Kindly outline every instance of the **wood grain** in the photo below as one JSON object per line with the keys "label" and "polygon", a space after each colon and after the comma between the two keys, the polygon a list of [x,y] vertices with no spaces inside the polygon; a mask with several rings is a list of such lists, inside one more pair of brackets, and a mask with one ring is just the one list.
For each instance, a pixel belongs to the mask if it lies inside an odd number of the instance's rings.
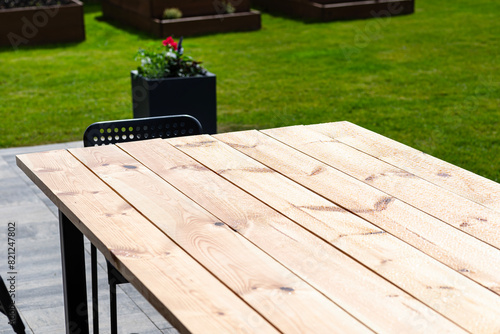
{"label": "wood grain", "polygon": [[[495,292],[500,294],[500,254],[496,248],[492,247],[393,197],[373,187],[363,183],[341,172],[263,134],[255,131],[251,131],[244,134],[238,133],[221,135],[220,138],[232,138],[225,141],[236,148],[254,157],[258,156],[258,160],[273,167],[294,180],[312,189],[321,195],[394,235],[461,273],[475,280]],[[286,164],[286,159],[292,160],[294,164]],[[336,188],[341,191],[331,191]]]}
{"label": "wood grain", "polygon": [[[350,220],[354,216],[323,198],[305,190],[297,184],[252,159],[263,161],[301,184],[311,179],[310,188],[327,196],[334,196],[359,215],[365,214],[369,217],[377,217],[377,223],[410,240],[418,246],[426,245],[436,258],[441,255],[455,265],[462,265],[462,252],[454,245],[453,250],[459,253],[458,259],[451,253],[444,253],[440,247],[436,246],[409,229],[420,222],[427,224],[434,219],[417,210],[411,215],[412,208],[405,204],[395,205],[396,200],[386,201],[387,195],[374,194],[370,186],[355,187],[359,182],[341,173],[340,177],[328,171],[331,167],[319,165],[317,161],[256,131],[215,135],[217,139],[230,143],[232,147],[250,155],[244,156],[210,137],[180,138],[168,140],[179,149],[298,223],[302,224],[336,246],[354,255],[356,259],[467,329],[483,331],[498,330],[500,325],[496,308],[490,305],[500,305],[500,300],[498,296],[386,233],[373,225]],[[442,225],[462,235],[466,235],[437,220],[437,228]],[[477,251],[474,247],[474,259],[483,260]],[[477,241],[478,245],[488,247],[489,252],[497,250],[469,237]],[[448,236],[448,244],[454,244],[453,237]],[[490,280],[495,280],[499,276],[491,275]],[[313,177],[320,172],[322,177]],[[463,317],[464,312],[470,316]],[[272,141],[271,145],[264,140]]]}
{"label": "wood grain", "polygon": [[[419,159],[415,152],[348,123],[342,122],[323,125],[236,133],[157,140],[67,151],[59,151],[18,157],[18,164],[56,204],[98,247],[181,333],[352,332],[460,332],[500,333],[500,251],[495,247],[497,214],[495,186],[454,166],[443,170],[444,163],[424,155],[419,175],[409,170],[413,159]],[[396,155],[408,154],[410,167],[398,166],[375,155],[368,143],[380,149],[379,142],[384,143],[382,154],[396,145]],[[460,175],[457,188],[439,180]],[[441,208],[426,197],[432,197],[455,209]],[[468,189],[481,194],[466,194],[462,183],[481,187]],[[360,152],[365,143],[369,156]]]}
{"label": "wood grain", "polygon": [[308,126],[307,127],[355,148],[422,178],[464,197],[500,212],[500,184],[454,165],[429,155],[376,133],[363,128],[349,122],[335,122]]}
{"label": "wood grain", "polygon": [[212,333],[233,332],[244,333],[257,332],[276,333],[277,331],[265,320],[162,233],[141,215],[66,151],[53,151],[49,152],[17,156],[17,164],[30,178],[57,206],[99,249],[158,310],[162,315],[182,333]]}
{"label": "wood grain", "polygon": [[320,333],[371,332],[367,328],[346,312],[272,258],[173,187],[118,147],[112,145],[95,149],[74,149],[69,151],[77,158],[168,236],[275,326],[279,330],[288,333]]}
{"label": "wood grain", "polygon": [[[316,236],[192,159],[172,146],[166,140],[152,140],[145,143],[134,142],[118,145],[125,151],[229,226],[310,284],[376,332],[427,333],[432,330],[440,332],[460,332],[461,329],[431,309],[361,265]],[[413,319],[414,321],[394,321],[396,319]],[[414,326],[415,321],[419,321],[420,326]]]}
{"label": "wood grain", "polygon": [[443,221],[460,230],[490,244],[500,250],[500,213],[442,188],[402,169],[393,166],[340,142],[302,126],[267,130],[262,132],[287,144],[296,149],[363,182],[368,184]]}

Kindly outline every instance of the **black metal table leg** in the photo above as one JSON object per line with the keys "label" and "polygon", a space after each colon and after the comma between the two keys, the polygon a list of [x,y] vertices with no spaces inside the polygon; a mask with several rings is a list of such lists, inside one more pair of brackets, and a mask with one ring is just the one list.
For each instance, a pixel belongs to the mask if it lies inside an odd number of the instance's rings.
{"label": "black metal table leg", "polygon": [[89,334],[87,293],[86,288],[85,255],[83,235],[63,213],[59,211],[62,262],[63,284],[65,308],[66,334]]}
{"label": "black metal table leg", "polygon": [[99,315],[98,294],[98,274],[97,269],[98,271],[97,258],[97,250],[95,246],[91,243],[91,273],[92,295],[92,308],[93,330],[93,334],[99,334]]}

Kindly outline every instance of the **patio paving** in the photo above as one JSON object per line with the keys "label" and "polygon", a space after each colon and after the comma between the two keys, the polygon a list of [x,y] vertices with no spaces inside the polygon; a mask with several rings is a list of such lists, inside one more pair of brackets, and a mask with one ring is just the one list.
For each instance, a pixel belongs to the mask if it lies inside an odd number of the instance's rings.
{"label": "patio paving", "polygon": [[[5,281],[8,272],[7,245],[8,223],[15,222],[16,229],[16,296],[15,301],[25,325],[27,333],[56,334],[65,333],[60,246],[57,208],[51,202],[16,165],[15,156],[19,154],[83,146],[81,142],[72,142],[68,143],[5,149],[0,149],[0,241],[5,244],[0,244],[0,274]],[[119,333],[165,333],[172,334],[177,332],[129,283],[117,287]],[[99,254],[99,283],[100,333],[109,333],[109,298],[105,258]],[[6,317],[0,314],[0,334],[13,332]],[[86,240],[88,293],[90,299],[90,244]]]}

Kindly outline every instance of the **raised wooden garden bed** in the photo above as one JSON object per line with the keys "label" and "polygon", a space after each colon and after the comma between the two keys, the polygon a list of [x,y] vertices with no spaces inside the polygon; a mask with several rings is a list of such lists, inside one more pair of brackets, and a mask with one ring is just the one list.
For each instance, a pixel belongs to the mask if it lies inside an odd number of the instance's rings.
{"label": "raised wooden garden bed", "polygon": [[300,18],[324,21],[359,19],[392,16],[410,14],[414,12],[414,0],[313,0],[252,0],[253,3],[266,10],[277,12]]}
{"label": "raised wooden garden bed", "polygon": [[[218,1],[208,0],[102,0],[102,6],[103,16],[129,25],[159,37],[172,36],[188,36],[222,32],[257,30],[261,27],[260,12],[250,10],[250,0],[238,1],[234,14],[223,13]],[[182,18],[166,20],[162,18],[163,11],[167,8],[179,8],[183,14]]]}
{"label": "raised wooden garden bed", "polygon": [[27,45],[67,42],[77,42],[85,40],[84,16],[83,5],[80,1],[72,0],[70,4],[38,7],[29,7],[5,9],[0,9],[0,46],[10,46],[16,49],[20,46]]}

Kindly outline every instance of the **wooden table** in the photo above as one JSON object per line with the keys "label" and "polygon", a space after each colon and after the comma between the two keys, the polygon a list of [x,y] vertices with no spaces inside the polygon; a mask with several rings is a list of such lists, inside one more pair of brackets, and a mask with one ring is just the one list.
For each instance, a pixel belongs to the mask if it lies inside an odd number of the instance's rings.
{"label": "wooden table", "polygon": [[98,147],[55,151],[18,156],[18,164],[58,207],[61,213],[67,328],[88,330],[87,320],[82,234],[89,238],[115,267],[153,304],[164,317],[183,333],[347,333],[362,332],[401,333],[442,333],[449,332],[500,333],[500,185],[489,180],[347,122],[334,123],[146,141]]}

